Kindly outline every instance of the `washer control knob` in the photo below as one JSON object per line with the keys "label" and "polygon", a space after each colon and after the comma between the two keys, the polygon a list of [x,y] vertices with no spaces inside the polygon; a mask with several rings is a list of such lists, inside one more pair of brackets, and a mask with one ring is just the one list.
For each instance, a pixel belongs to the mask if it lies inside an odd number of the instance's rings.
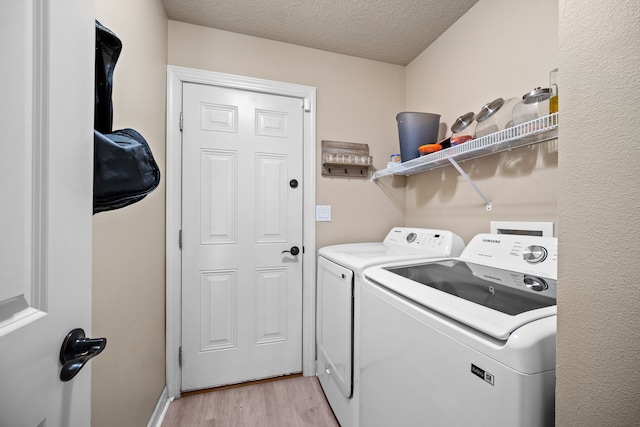
{"label": "washer control knob", "polygon": [[411,243],[415,241],[417,237],[417,234],[414,232],[410,232],[406,237],[406,241],[409,243]]}
{"label": "washer control knob", "polygon": [[536,264],[534,263],[539,263],[545,260],[547,256],[548,252],[544,247],[537,245],[531,245],[523,250],[523,259],[529,263]]}
{"label": "washer control knob", "polygon": [[530,289],[534,291],[540,292],[545,290],[548,289],[548,285],[544,279],[533,276],[531,276],[525,275],[524,280],[525,285]]}

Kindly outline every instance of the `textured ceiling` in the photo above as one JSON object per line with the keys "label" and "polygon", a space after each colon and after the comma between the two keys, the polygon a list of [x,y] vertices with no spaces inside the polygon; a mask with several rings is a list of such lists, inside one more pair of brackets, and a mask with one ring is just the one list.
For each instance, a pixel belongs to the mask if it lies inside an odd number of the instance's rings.
{"label": "textured ceiling", "polygon": [[162,0],[169,19],[328,51],[395,64],[406,65],[422,52],[479,0]]}

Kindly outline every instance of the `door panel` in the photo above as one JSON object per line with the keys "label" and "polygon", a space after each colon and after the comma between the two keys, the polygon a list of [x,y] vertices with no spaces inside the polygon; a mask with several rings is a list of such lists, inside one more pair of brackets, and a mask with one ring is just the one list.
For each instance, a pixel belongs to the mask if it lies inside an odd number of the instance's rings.
{"label": "door panel", "polygon": [[237,330],[235,309],[236,305],[236,275],[234,271],[220,271],[216,272],[202,272],[200,329],[201,333],[200,351],[209,351],[232,348],[236,347],[236,330]]}
{"label": "door panel", "polygon": [[288,229],[287,224],[289,223],[288,200],[287,195],[290,189],[287,184],[287,157],[256,153],[256,169],[257,173],[255,186],[257,191],[256,211],[257,229],[256,243],[274,243],[279,242],[283,243],[288,241]]}
{"label": "door panel", "polygon": [[231,244],[237,242],[237,224],[236,220],[238,216],[236,196],[238,191],[237,174],[237,158],[236,153],[211,150],[201,150],[201,166],[202,176],[200,181],[201,189],[201,244]]}
{"label": "door panel", "polygon": [[287,310],[288,302],[288,276],[286,268],[257,269],[256,273],[255,290],[256,299],[255,316],[255,344],[261,344],[283,342],[287,340],[288,336],[288,314]]}
{"label": "door panel", "polygon": [[182,348],[182,390],[197,389],[287,374],[302,371],[302,258],[283,251],[302,244],[302,189],[289,186],[290,179],[302,180],[303,112],[301,99],[220,87],[184,83],[183,88],[183,155]]}
{"label": "door panel", "polygon": [[[32,128],[24,124],[35,121],[33,100],[34,94],[34,44],[33,35],[36,24],[31,16],[35,13],[33,2],[3,3],[9,10],[0,16],[0,49],[7,64],[22,64],[22,66],[0,66],[0,118],[6,138],[2,145],[3,153],[0,157],[0,170],[3,174],[0,184],[0,196],[12,203],[3,203],[0,225],[0,308],[0,334],[19,327],[17,322],[33,320],[34,316],[45,315],[39,310],[40,305],[36,296],[46,290],[44,282],[32,280],[32,272],[37,269],[39,244],[32,232],[34,219],[33,210],[40,202],[41,195],[37,191],[33,157],[42,155],[42,147],[34,142]],[[16,257],[11,254],[21,254]]]}
{"label": "door panel", "polygon": [[0,72],[0,124],[3,134],[0,162],[0,196],[3,201],[0,224],[0,379],[0,426],[49,426],[87,425],[90,421],[90,366],[85,366],[71,382],[60,382],[60,348],[67,333],[78,326],[90,333],[91,319],[91,217],[93,160],[92,151],[93,103],[94,3],[75,0],[32,0],[22,1],[0,0],[0,57],[4,58]]}

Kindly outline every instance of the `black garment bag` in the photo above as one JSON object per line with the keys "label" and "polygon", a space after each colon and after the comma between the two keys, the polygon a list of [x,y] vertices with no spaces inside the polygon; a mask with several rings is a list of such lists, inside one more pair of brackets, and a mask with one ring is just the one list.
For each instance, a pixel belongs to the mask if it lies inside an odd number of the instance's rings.
{"label": "black garment bag", "polygon": [[111,31],[96,20],[95,49],[95,96],[94,119],[94,129],[102,133],[108,133],[112,131],[113,110],[112,101],[113,75],[116,63],[120,55],[122,48],[122,44],[119,38]]}
{"label": "black garment bag", "polygon": [[108,134],[103,134],[94,130],[94,198],[93,209],[94,213],[121,208],[141,200],[158,186],[160,181],[160,173],[146,140],[136,131],[132,129],[121,129]]}
{"label": "black garment bag", "polygon": [[122,43],[114,33],[96,21],[95,87],[94,132],[94,162],[93,213],[122,208],[142,199],[160,184],[160,172],[147,142],[141,134],[132,129],[112,130],[113,111],[112,102],[113,72],[122,48]]}

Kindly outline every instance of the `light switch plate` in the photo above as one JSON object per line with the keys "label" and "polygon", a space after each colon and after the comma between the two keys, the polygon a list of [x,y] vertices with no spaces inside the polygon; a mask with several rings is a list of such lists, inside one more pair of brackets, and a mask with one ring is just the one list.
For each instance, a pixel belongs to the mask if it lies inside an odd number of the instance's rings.
{"label": "light switch plate", "polygon": [[319,222],[326,222],[331,221],[331,206],[329,205],[317,205],[316,208],[316,221]]}

